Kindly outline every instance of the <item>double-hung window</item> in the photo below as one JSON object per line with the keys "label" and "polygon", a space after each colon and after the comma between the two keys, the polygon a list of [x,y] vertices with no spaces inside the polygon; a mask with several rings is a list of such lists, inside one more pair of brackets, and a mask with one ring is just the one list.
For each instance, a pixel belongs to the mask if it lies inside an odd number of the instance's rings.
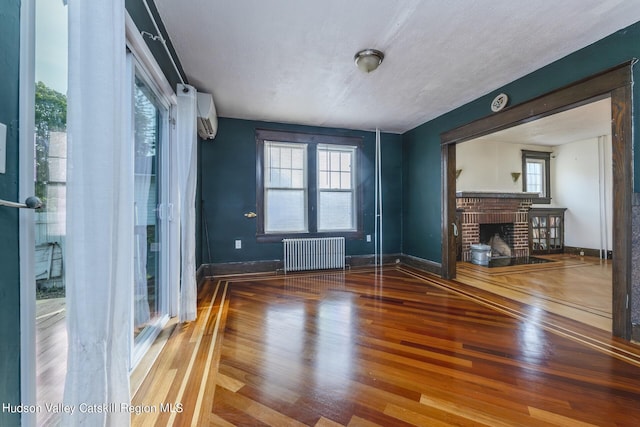
{"label": "double-hung window", "polygon": [[550,153],[525,150],[522,150],[523,186],[523,192],[537,193],[539,196],[535,203],[550,203]]}
{"label": "double-hung window", "polygon": [[354,163],[356,155],[355,146],[349,146],[325,144],[318,144],[317,151],[318,197],[318,231],[356,231],[356,209]]}
{"label": "double-hung window", "polygon": [[277,241],[285,237],[336,236],[359,237],[362,233],[358,163],[362,142],[361,138],[296,133],[265,130],[257,130],[257,209],[258,213],[257,236],[259,241]]}
{"label": "double-hung window", "polygon": [[308,231],[308,219],[306,206],[308,197],[307,182],[307,170],[306,161],[307,144],[301,144],[264,141],[264,208],[265,231],[269,233],[304,233]]}

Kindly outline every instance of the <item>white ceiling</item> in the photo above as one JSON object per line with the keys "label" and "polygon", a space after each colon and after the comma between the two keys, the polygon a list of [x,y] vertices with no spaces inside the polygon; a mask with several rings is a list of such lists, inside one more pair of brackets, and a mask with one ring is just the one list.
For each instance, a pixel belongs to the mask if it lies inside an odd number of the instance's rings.
{"label": "white ceiling", "polygon": [[474,139],[473,141],[481,140],[520,144],[535,145],[556,146],[606,135],[611,135],[612,130],[611,117],[611,101],[609,97],[595,102],[513,127],[485,136]]}
{"label": "white ceiling", "polygon": [[[226,117],[353,129],[372,130],[377,127],[386,132],[402,133],[481,96],[635,22],[640,20],[640,0],[494,0],[487,2],[472,0],[324,0],[320,1],[286,0],[154,0],[190,82],[200,91],[212,93],[220,116]],[[363,48],[375,48],[385,52],[385,60],[377,71],[365,75],[354,66],[353,55]]]}

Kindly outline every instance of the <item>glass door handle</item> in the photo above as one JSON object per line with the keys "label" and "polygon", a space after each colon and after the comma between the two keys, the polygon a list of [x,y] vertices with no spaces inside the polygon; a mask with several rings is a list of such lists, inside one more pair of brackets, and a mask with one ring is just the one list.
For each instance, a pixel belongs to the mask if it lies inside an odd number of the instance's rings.
{"label": "glass door handle", "polygon": [[0,199],[0,206],[4,206],[18,208],[38,209],[43,206],[41,201],[38,197],[33,196],[26,198],[25,203],[17,203],[4,200]]}
{"label": "glass door handle", "polygon": [[458,228],[456,224],[457,223],[452,223],[453,229],[453,235],[456,237],[458,237]]}

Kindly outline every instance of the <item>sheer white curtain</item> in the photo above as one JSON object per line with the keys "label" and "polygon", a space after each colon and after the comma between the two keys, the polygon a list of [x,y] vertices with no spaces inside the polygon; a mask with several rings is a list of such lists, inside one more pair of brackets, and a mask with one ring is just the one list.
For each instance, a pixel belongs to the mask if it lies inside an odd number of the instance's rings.
{"label": "sheer white curtain", "polygon": [[135,282],[134,291],[134,328],[143,327],[151,319],[148,295],[147,268],[147,226],[149,214],[149,205],[148,201],[151,187],[152,157],[147,155],[141,155],[136,152],[135,161],[134,221],[134,278]]}
{"label": "sheer white curtain", "polygon": [[[168,194],[170,202],[168,206],[167,218],[169,222],[167,240],[169,242],[167,262],[168,264],[169,304],[169,313],[171,317],[178,316],[180,311],[180,290],[181,268],[180,243],[180,186],[177,177],[177,155],[178,145],[176,141],[177,131],[177,122],[172,131],[171,143],[169,143],[170,173],[170,177],[168,181]],[[172,111],[172,118],[176,120],[177,110],[177,104]]]}
{"label": "sheer white curtain", "polygon": [[[126,111],[131,102],[127,89],[125,47],[125,0],[69,0],[68,176],[67,237],[67,323],[69,341],[68,367],[65,384],[64,403],[78,408],[81,403],[92,405],[130,403],[129,368],[130,325],[122,319],[130,319],[133,276],[133,141],[127,130]],[[64,415],[62,426],[129,426],[131,414],[117,410],[100,413],[81,412],[77,409],[73,415]]]}
{"label": "sheer white curtain", "polygon": [[196,132],[197,92],[192,86],[178,84],[177,89],[177,122],[176,167],[179,186],[179,205],[181,256],[181,282],[179,320],[182,322],[195,320],[197,312],[197,291],[195,261],[195,201],[197,170],[197,139]]}

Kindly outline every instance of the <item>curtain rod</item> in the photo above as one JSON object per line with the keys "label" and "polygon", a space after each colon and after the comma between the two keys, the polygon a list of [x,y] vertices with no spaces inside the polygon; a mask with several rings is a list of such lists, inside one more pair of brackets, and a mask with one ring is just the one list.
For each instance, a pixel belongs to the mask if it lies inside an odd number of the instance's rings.
{"label": "curtain rod", "polygon": [[154,40],[159,40],[162,44],[182,84],[186,86],[186,83],[182,76],[182,75],[167,45],[166,41],[161,35],[161,33],[154,16],[149,7],[147,0],[143,0],[146,9],[148,14],[151,19],[156,31],[157,35],[158,36],[154,36],[147,32],[144,31],[140,34],[143,35],[148,34]]}

